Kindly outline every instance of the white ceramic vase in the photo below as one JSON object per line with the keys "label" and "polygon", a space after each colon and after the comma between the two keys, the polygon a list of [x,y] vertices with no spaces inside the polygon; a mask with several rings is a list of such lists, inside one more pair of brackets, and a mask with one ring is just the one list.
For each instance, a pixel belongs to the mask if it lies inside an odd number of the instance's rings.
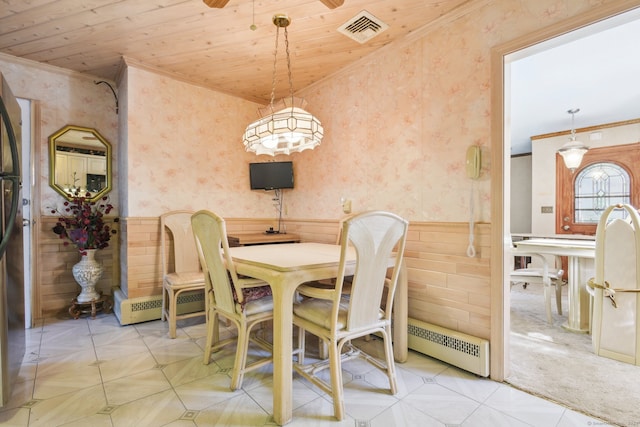
{"label": "white ceramic vase", "polygon": [[81,293],[77,296],[77,303],[86,303],[100,298],[100,294],[96,291],[95,287],[103,272],[103,267],[95,258],[96,249],[87,249],[79,262],[72,267],[72,272],[75,279],[82,289]]}

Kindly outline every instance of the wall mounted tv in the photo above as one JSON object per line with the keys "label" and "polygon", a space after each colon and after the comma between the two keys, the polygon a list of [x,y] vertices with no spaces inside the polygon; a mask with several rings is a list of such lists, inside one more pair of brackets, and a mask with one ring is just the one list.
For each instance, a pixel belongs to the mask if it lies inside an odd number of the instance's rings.
{"label": "wall mounted tv", "polygon": [[254,163],[249,163],[250,181],[251,190],[263,190],[286,189],[294,188],[293,166],[290,160],[285,162],[276,162]]}

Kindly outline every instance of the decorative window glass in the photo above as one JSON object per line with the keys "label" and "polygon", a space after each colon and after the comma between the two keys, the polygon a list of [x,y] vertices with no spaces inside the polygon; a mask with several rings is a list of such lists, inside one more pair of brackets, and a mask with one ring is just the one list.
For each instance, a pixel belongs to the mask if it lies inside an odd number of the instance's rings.
{"label": "decorative window glass", "polygon": [[[581,170],[575,179],[575,210],[575,223],[598,223],[603,211],[609,206],[615,204],[630,204],[630,176],[624,168],[614,163],[605,162],[590,165]],[[625,219],[627,214],[624,209],[616,209],[610,214],[610,219],[620,218]]]}

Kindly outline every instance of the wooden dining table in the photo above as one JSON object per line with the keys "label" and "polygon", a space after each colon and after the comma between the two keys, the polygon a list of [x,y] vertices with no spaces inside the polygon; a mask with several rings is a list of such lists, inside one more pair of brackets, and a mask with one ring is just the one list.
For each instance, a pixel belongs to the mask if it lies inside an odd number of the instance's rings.
{"label": "wooden dining table", "polygon": [[[273,336],[273,416],[275,422],[280,425],[286,424],[292,420],[292,395],[293,373],[292,367],[293,337],[293,306],[296,289],[300,284],[310,281],[329,279],[337,277],[341,249],[340,245],[317,243],[292,243],[237,247],[230,248],[230,253],[238,273],[263,280],[271,286],[274,305]],[[408,307],[408,290],[406,268],[403,262],[394,299],[393,329],[394,359],[399,362],[405,362],[408,356],[407,333]],[[347,257],[346,275],[354,274],[356,254],[351,250]],[[395,260],[389,259],[389,267],[393,267]]]}

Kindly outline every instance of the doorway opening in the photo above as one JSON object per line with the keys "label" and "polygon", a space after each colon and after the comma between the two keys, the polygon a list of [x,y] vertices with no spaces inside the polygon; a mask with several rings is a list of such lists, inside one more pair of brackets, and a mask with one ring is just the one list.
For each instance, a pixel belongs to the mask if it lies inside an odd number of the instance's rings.
{"label": "doorway opening", "polygon": [[[494,132],[495,164],[501,164],[500,171],[492,178],[498,181],[495,185],[501,192],[500,207],[495,206],[493,212],[496,225],[491,245],[495,248],[492,254],[492,264],[495,277],[502,277],[501,283],[496,283],[494,290],[500,293],[501,299],[499,306],[492,314],[501,317],[492,324],[492,338],[496,338],[493,331],[494,327],[502,333],[503,368],[504,379],[509,383],[510,368],[514,354],[511,348],[511,294],[508,274],[513,265],[513,258],[508,251],[511,241],[511,179],[511,156],[522,152],[512,153],[512,123],[517,120],[513,115],[513,94],[511,84],[515,73],[514,63],[540,52],[598,33],[626,22],[640,20],[640,9],[631,10],[629,5],[625,11],[620,4],[619,10],[610,9],[601,11],[599,16],[595,13],[570,20],[551,29],[525,37],[502,47],[494,52],[494,66],[500,69],[499,95],[494,104],[502,113],[494,121]],[[553,378],[556,383],[563,384],[578,397],[584,392],[585,388],[573,388],[568,385],[576,386],[576,372],[568,369],[577,366],[579,362],[573,358],[571,363],[563,365],[567,375]],[[583,368],[582,375],[593,381],[593,376],[589,376],[589,368]],[[532,203],[531,211],[540,210],[539,203]],[[528,350],[534,353],[542,350],[538,347],[532,347]],[[560,109],[572,108],[574,105],[561,104]],[[553,222],[551,229],[555,229],[555,215],[550,215]],[[602,365],[606,365],[609,359],[602,359]],[[569,128],[565,126],[548,132]],[[536,229],[530,229],[528,233],[536,233]],[[629,114],[639,114],[637,109]],[[538,305],[543,306],[541,298]],[[540,331],[541,336],[545,335],[544,331]],[[607,400],[600,395],[600,400]],[[609,120],[605,118],[600,124]],[[554,400],[552,395],[545,394]],[[539,371],[538,379],[542,378]],[[550,196],[555,198],[555,192]],[[607,379],[603,377],[600,382]],[[530,136],[538,134],[534,132]]]}

